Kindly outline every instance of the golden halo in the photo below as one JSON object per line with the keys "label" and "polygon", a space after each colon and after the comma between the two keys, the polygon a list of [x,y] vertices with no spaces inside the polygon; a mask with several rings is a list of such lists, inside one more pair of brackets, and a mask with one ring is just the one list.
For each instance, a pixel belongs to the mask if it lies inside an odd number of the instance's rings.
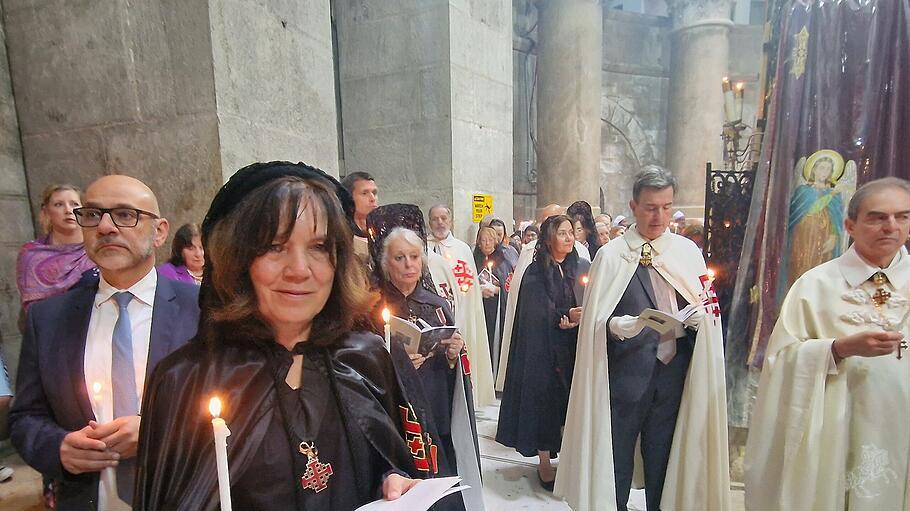
{"label": "golden halo", "polygon": [[843,175],[844,171],[844,159],[838,152],[828,149],[824,149],[815,152],[807,158],[803,171],[803,176],[806,181],[810,182],[811,171],[818,160],[825,157],[830,158],[833,162],[833,166],[831,178],[831,185],[836,184]]}

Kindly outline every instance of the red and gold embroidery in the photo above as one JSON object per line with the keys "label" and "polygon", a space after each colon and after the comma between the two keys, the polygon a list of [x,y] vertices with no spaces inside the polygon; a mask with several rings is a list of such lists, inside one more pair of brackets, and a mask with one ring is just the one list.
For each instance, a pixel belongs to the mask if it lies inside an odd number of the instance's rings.
{"label": "red and gold embroidery", "polygon": [[[406,407],[399,405],[402,423],[405,431],[405,441],[414,460],[417,469],[424,472],[429,472],[431,469],[431,460],[427,457],[428,451],[421,425],[417,420],[416,415],[410,406]],[[435,451],[429,454],[434,455]]]}
{"label": "red and gold embroidery", "polygon": [[461,355],[461,360],[464,376],[470,376],[471,372],[470,359],[469,361],[468,353],[466,347],[462,349]]}

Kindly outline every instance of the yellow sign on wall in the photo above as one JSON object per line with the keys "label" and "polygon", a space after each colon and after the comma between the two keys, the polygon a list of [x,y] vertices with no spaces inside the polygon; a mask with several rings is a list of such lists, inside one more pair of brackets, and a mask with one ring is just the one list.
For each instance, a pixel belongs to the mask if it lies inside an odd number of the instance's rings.
{"label": "yellow sign on wall", "polygon": [[493,196],[490,194],[475,194],[472,196],[473,222],[478,224],[485,216],[493,213]]}

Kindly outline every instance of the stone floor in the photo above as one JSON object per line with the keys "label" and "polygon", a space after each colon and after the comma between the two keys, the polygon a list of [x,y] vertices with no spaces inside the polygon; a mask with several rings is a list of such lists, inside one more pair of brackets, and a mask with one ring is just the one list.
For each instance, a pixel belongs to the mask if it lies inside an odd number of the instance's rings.
{"label": "stone floor", "polygon": [[[494,441],[498,411],[498,404],[478,411],[477,423],[482,459],[482,465],[485,484],[485,498],[488,511],[571,511],[566,504],[541,488],[536,477],[536,458],[524,458],[513,450],[499,445]],[[41,511],[39,500],[40,476],[28,467],[14,454],[7,450],[0,452],[0,465],[12,466],[16,471],[13,480],[0,484],[0,509],[7,511]],[[731,492],[734,504],[733,511],[743,511],[743,495],[741,487],[735,487]],[[629,510],[645,510],[643,492],[636,492],[630,500]]]}

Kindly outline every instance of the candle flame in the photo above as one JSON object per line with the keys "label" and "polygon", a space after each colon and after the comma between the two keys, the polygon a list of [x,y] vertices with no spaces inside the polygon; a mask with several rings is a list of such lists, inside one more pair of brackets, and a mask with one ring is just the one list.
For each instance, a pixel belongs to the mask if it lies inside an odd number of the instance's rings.
{"label": "candle flame", "polygon": [[583,276],[581,280],[583,285],[587,285],[589,282],[589,278],[586,274],[585,276]]}
{"label": "candle flame", "polygon": [[469,286],[467,284],[463,284],[461,287],[461,291],[466,293],[469,290]]}
{"label": "candle flame", "polygon": [[709,278],[713,280],[716,276],[716,274],[714,270],[709,268],[707,271]]}
{"label": "candle flame", "polygon": [[382,317],[384,322],[388,324],[390,320],[391,315],[389,309],[385,308],[382,311]]}
{"label": "candle flame", "polygon": [[220,416],[221,410],[222,405],[220,399],[216,397],[211,397],[209,404],[209,410],[212,416],[216,418]]}
{"label": "candle flame", "polygon": [[92,390],[94,394],[100,394],[102,390],[102,386],[101,383],[96,381],[92,385]]}
{"label": "candle flame", "polygon": [[487,268],[491,270],[493,266],[493,262],[491,261],[487,263]]}
{"label": "candle flame", "polygon": [[742,82],[738,82],[736,85],[737,91],[741,91],[744,89],[744,85],[746,85]]}

